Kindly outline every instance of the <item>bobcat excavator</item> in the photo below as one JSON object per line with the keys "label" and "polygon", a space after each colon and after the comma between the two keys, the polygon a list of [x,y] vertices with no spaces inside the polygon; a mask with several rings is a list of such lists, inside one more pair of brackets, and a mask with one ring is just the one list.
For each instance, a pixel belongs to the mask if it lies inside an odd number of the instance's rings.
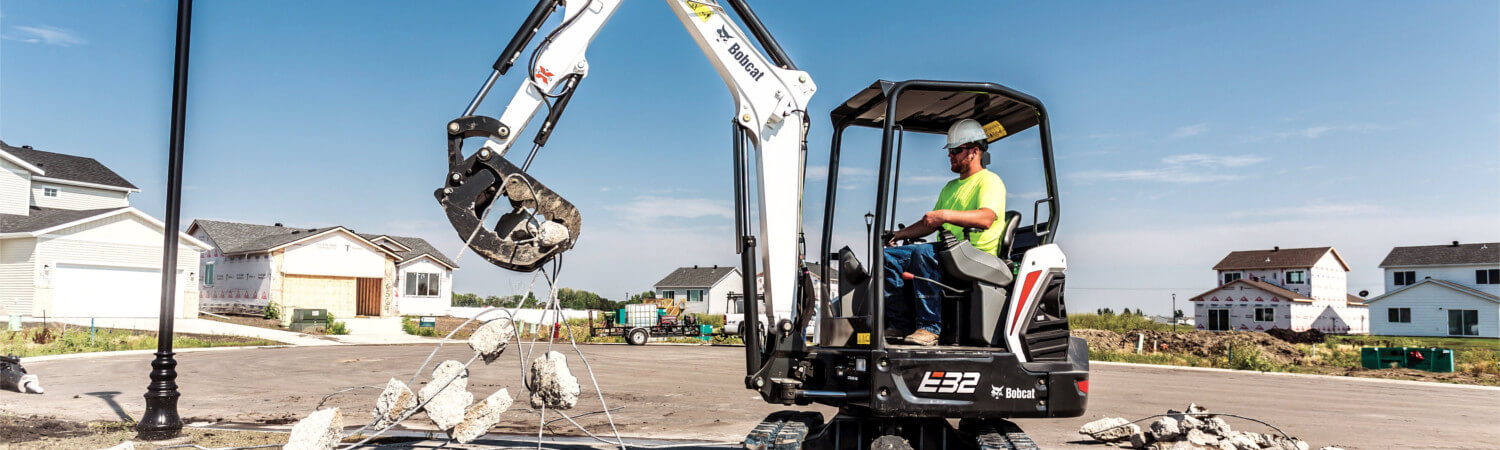
{"label": "bobcat excavator", "polygon": [[[814,283],[806,261],[801,217],[810,99],[817,90],[811,76],[795,65],[743,0],[667,0],[668,5],[727,85],[735,101],[731,122],[736,245],[743,274],[764,273],[763,282],[746,275],[742,292],[764,292],[764,302],[745,301],[745,385],[768,402],[786,405],[824,404],[839,408],[835,418],[795,410],[775,413],[753,428],[744,442],[747,448],[952,448],[961,449],[1036,448],[1011,418],[1080,417],[1088,400],[1087,343],[1069,336],[1063,294],[1066,259],[1054,241],[1060,210],[1047,112],[1038,99],[995,83],[916,80],[874,82],[834,108],[818,266],[837,273],[818,273],[820,280],[838,279],[838,286]],[[941,343],[930,347],[902,345],[884,335],[883,257],[886,241],[872,236],[861,251],[831,248],[843,134],[850,127],[880,130],[877,200],[871,223],[893,225],[901,144],[906,133],[940,134],[958,119],[978,119],[992,142],[1037,127],[1047,193],[1033,205],[1030,225],[1022,227],[1020,213],[1009,210],[1000,249],[993,255],[976,249],[962,236],[939,232],[938,253],[949,280],[963,280],[945,289]],[[581,237],[581,215],[573,205],[526,172],[552,132],[578,86],[590,73],[584,51],[624,0],[540,0],[493,65],[493,71],[460,117],[447,123],[449,172],[435,194],[459,237],[477,254],[505,270],[534,271],[558,260]],[[525,76],[498,119],[475,113],[497,80],[520,62]],[[509,153],[544,106],[545,112],[523,160]],[[519,58],[553,13],[562,17],[525,61]],[[465,150],[467,139],[483,143]],[[1044,204],[1046,221],[1037,222]]]}

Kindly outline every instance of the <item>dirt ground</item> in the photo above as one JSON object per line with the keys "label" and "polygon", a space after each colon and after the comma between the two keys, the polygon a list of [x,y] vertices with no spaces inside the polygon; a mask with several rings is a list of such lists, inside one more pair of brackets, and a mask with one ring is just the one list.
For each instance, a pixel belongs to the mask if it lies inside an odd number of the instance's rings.
{"label": "dirt ground", "polygon": [[[190,444],[211,448],[238,447],[284,444],[288,437],[286,433],[258,431],[185,428],[178,438],[156,442],[138,440],[132,423],[115,421],[78,422],[44,417],[35,417],[0,414],[0,449],[10,450],[51,449],[99,449],[111,447],[126,441],[132,441],[137,449],[152,449]],[[377,444],[393,444],[415,440],[405,436],[373,440]]]}

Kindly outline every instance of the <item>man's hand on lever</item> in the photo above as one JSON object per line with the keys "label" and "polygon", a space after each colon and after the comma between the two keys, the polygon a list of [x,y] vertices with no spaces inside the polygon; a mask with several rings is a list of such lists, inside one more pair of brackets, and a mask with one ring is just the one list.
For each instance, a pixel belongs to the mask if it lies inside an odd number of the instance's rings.
{"label": "man's hand on lever", "polygon": [[935,210],[925,213],[921,219],[913,224],[895,232],[887,242],[887,246],[896,246],[896,241],[920,238],[936,231],[944,224],[952,224],[966,228],[988,228],[997,218],[997,214],[987,208],[981,208],[968,211],[944,210]]}

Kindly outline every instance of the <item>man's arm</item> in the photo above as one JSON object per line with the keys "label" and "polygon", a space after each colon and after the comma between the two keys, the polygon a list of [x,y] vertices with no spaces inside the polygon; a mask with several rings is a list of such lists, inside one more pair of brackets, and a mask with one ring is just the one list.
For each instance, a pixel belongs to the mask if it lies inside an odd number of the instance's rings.
{"label": "man's arm", "polygon": [[952,224],[966,228],[988,228],[997,218],[996,213],[986,207],[968,211],[944,210],[936,210],[928,212],[917,222],[894,233],[892,241],[922,237],[937,231],[944,224]]}

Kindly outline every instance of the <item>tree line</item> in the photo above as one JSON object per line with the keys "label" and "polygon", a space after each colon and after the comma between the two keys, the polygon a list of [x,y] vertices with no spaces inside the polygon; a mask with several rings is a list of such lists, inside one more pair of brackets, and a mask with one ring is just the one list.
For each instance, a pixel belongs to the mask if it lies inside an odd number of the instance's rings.
{"label": "tree line", "polygon": [[[567,288],[559,288],[557,294],[560,306],[565,309],[580,309],[611,310],[622,308],[624,304],[641,303],[655,298],[654,292],[648,291],[637,294],[624,301],[615,301],[586,290]],[[534,293],[529,292],[525,295],[497,296],[481,296],[477,294],[454,292],[452,296],[451,306],[471,307],[540,308],[545,306],[545,301],[536,297]]]}

